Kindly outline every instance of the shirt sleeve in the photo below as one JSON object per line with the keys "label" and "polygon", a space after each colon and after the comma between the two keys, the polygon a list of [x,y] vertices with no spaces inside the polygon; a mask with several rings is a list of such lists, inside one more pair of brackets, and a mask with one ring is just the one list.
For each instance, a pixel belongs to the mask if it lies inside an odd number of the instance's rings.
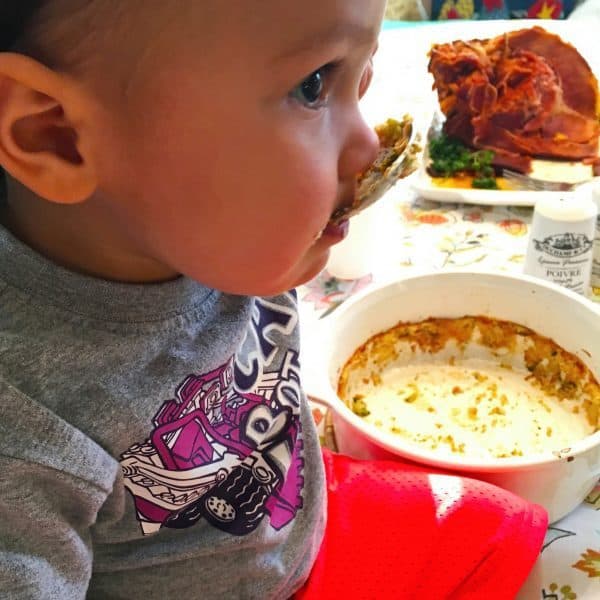
{"label": "shirt sleeve", "polygon": [[0,597],[14,600],[59,598],[65,600],[85,598],[93,563],[91,529],[104,502],[112,490],[118,467],[117,463],[90,439],[42,406],[0,381]]}

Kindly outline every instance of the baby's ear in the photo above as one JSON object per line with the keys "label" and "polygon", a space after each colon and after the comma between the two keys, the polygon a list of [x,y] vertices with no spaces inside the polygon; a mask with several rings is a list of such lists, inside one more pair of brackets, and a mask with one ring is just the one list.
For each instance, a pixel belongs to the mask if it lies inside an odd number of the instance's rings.
{"label": "baby's ear", "polygon": [[12,176],[39,196],[56,203],[75,203],[84,201],[92,195],[97,185],[95,170],[86,147],[82,117],[85,113],[85,97],[78,85],[65,75],[53,71],[26,56],[12,53],[0,53],[0,165]]}

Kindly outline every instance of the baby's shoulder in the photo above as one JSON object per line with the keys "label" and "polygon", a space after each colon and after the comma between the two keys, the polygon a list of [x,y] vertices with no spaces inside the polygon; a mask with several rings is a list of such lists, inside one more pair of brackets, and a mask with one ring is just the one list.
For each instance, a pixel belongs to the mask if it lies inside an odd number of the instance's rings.
{"label": "baby's shoulder", "polygon": [[75,427],[38,402],[26,392],[0,377],[0,457],[6,462],[17,462],[23,467],[49,469],[62,473],[107,491],[111,489],[118,470],[118,463],[95,442]]}

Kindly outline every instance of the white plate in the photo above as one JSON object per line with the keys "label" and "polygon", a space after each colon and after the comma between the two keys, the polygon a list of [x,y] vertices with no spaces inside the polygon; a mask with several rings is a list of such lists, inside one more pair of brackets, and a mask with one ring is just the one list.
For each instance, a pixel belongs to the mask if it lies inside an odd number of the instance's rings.
{"label": "white plate", "polygon": [[432,183],[430,178],[426,174],[413,183],[413,189],[420,197],[431,200],[448,203],[460,203],[497,206],[534,206],[541,193],[556,195],[561,193],[559,192],[504,191],[480,189],[441,188]]}
{"label": "white plate", "polygon": [[[412,188],[420,197],[440,202],[461,203],[501,206],[533,206],[540,197],[550,195],[564,196],[564,192],[533,191],[521,190],[497,190],[466,188],[442,187],[436,184],[433,178],[429,176],[426,170],[429,161],[428,148],[426,147],[423,156],[422,163],[412,182]],[[593,176],[592,167],[579,162],[540,160],[533,160],[531,176],[542,179],[575,183],[590,180]]]}

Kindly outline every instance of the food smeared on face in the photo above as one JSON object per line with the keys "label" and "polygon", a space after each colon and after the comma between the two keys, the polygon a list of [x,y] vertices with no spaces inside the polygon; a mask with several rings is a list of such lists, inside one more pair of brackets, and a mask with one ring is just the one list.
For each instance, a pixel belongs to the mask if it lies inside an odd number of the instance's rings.
{"label": "food smeared on face", "polygon": [[416,169],[417,163],[416,157],[421,148],[414,138],[413,133],[413,120],[409,115],[405,115],[401,121],[391,118],[375,127],[380,145],[380,150],[374,162],[357,177],[357,187],[353,202],[349,205],[336,210],[331,217],[331,223],[338,223],[353,216],[376,201],[400,179],[406,177]]}

